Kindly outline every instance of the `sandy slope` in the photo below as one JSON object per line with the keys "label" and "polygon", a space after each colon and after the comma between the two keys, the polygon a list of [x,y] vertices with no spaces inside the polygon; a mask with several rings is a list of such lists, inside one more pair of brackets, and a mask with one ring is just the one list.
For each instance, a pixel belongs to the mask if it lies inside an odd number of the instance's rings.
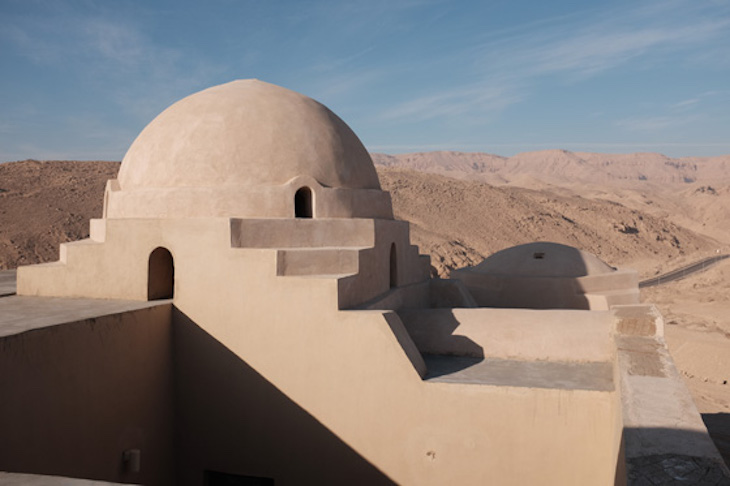
{"label": "sandy slope", "polygon": [[642,289],[642,299],[657,304],[665,319],[665,338],[675,361],[687,384],[712,436],[725,458],[726,463],[730,463],[730,262],[725,260],[705,273],[659,287]]}
{"label": "sandy slope", "polygon": [[[702,274],[662,286],[642,289],[642,298],[646,301],[655,303],[661,309],[666,325],[666,339],[672,348],[674,357],[685,376],[693,387],[697,386],[697,404],[701,409],[720,405],[725,412],[730,412],[730,351],[727,345],[730,337],[730,262],[725,260]],[[725,398],[720,403],[713,397],[701,392],[705,385],[716,387],[716,391]],[[699,355],[703,356],[702,361],[694,358]]]}
{"label": "sandy slope", "polygon": [[0,164],[0,269],[14,268],[20,265],[57,260],[60,242],[77,240],[88,236],[88,219],[101,216],[104,187],[107,179],[114,178],[120,164],[113,162],[25,161]]}
{"label": "sandy slope", "polygon": [[392,155],[372,154],[376,165],[391,168],[403,168],[438,174],[463,180],[482,181],[497,185],[505,185],[549,191],[553,193],[614,201],[633,209],[666,219],[704,235],[730,243],[730,156],[671,158],[658,153],[603,154],[554,150],[544,150],[519,154],[508,158],[489,154],[453,152],[434,152]]}
{"label": "sandy slope", "polygon": [[680,261],[685,257],[714,251],[718,243],[668,221],[609,201],[513,187],[495,187],[479,181],[465,181],[410,170],[379,168],[382,187],[391,192],[397,218],[411,221],[413,241],[432,256],[432,264],[441,275],[446,274],[450,269],[478,262],[493,252],[518,244],[541,240],[559,242],[590,251],[614,266],[631,266],[648,276],[664,268],[664,263]]}

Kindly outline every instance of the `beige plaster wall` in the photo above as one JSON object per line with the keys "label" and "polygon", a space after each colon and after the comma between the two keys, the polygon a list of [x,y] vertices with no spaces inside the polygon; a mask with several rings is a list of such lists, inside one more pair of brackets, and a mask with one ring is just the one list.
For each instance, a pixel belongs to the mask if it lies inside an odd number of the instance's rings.
{"label": "beige plaster wall", "polygon": [[[305,276],[277,277],[277,250],[250,248],[231,248],[230,222],[226,219],[201,220],[107,220],[104,245],[92,242],[66,246],[67,264],[24,268],[19,273],[19,292],[58,295],[80,294],[102,297],[146,298],[147,255],[157,246],[169,248],[175,260],[175,308],[282,394],[291,405],[302,409],[355,453],[355,458],[373,466],[376,471],[358,462],[367,476],[378,471],[399,484],[612,484],[616,465],[616,392],[436,383],[421,380],[421,364],[412,352],[415,346],[397,321],[380,311],[340,311],[342,279]],[[178,404],[187,414],[176,426],[195,435],[195,439],[180,443],[181,466],[219,470],[245,474],[246,462],[237,454],[226,454],[223,445],[235,440],[230,430],[245,430],[245,393],[239,392],[230,399],[238,406],[222,407],[196,393],[179,394]],[[393,220],[376,231],[373,267],[360,270],[363,293],[387,290],[390,241],[408,241]],[[404,265],[403,283],[420,276]],[[194,443],[217,444],[207,456]],[[284,473],[280,484],[298,484]],[[520,346],[520,336],[512,336],[515,348]],[[218,375],[225,390],[226,373]],[[264,466],[249,473],[265,474]]]}
{"label": "beige plaster wall", "polygon": [[610,362],[616,354],[611,337],[615,320],[610,312],[563,310],[498,309],[494,308],[457,309],[423,309],[399,310],[398,314],[418,347],[424,353],[527,360],[578,362]]}
{"label": "beige plaster wall", "polygon": [[[231,240],[240,239],[240,223],[226,218],[208,218],[204,219],[145,219],[123,220],[116,219],[94,220],[91,225],[93,239],[61,244],[59,262],[18,268],[18,295],[27,295],[147,300],[148,255],[157,247],[167,248],[174,256],[176,281],[175,292],[182,291],[197,279],[192,261],[203,267],[218,261],[236,260],[240,254],[252,255],[257,265],[263,265],[262,273],[273,278],[273,291],[281,282],[273,277],[284,272],[279,250],[268,248],[231,248]],[[350,247],[329,249],[334,252],[351,251],[356,253],[353,264],[343,268],[352,275],[340,275],[337,280],[329,277],[333,272],[326,267],[318,269],[316,265],[311,267],[302,286],[340,288],[327,292],[327,299],[331,299],[342,308],[354,307],[388,291],[390,287],[390,245],[395,242],[397,249],[398,285],[408,285],[428,278],[428,260],[419,256],[417,248],[409,244],[408,223],[392,220],[373,220],[371,236],[372,248]],[[337,220],[311,220],[302,225],[314,230],[320,227],[337,227]],[[275,233],[286,234],[291,225],[281,225],[266,239],[275,241],[287,238]],[[345,228],[354,226],[348,220],[342,220]],[[187,272],[195,272],[188,278]],[[318,279],[317,275],[327,276]]]}
{"label": "beige plaster wall", "polygon": [[294,218],[294,194],[302,187],[309,187],[313,193],[314,218],[393,218],[390,194],[378,189],[353,189],[324,187],[311,177],[299,176],[281,185],[261,186],[205,187],[184,187],[138,188],[122,190],[116,180],[107,181],[104,202],[104,218],[178,218],[189,217]]}
{"label": "beige plaster wall", "polygon": [[[248,305],[225,306],[215,302],[181,297],[177,304],[181,310],[266,379],[394,481],[403,484],[612,484],[615,467],[615,392],[497,387],[423,382],[381,312],[349,312],[306,311],[313,308],[296,299],[296,305],[280,307],[257,324]],[[219,430],[205,429],[213,436],[226,433],[223,426]],[[249,288],[251,300],[256,301],[261,295]],[[205,404],[192,416],[205,416]],[[236,469],[233,457],[224,467]],[[221,423],[238,420],[233,413]]]}
{"label": "beige plaster wall", "polygon": [[361,456],[339,437],[224,345],[212,337],[179,311],[174,311],[176,427],[175,441],[177,452],[176,485],[200,486],[205,471],[275,479],[275,484],[333,484],[364,485],[393,484],[391,480]]}
{"label": "beige plaster wall", "polygon": [[[507,484],[548,483],[561,484],[612,483],[615,466],[613,454],[616,438],[613,426],[616,410],[613,392],[600,392],[457,385],[424,382],[393,332],[391,324],[380,311],[336,312],[336,280],[277,276],[272,262],[260,259],[259,250],[234,250],[207,261],[179,257],[181,274],[191,281],[176,294],[175,305],[181,312],[213,337],[382,472],[399,484],[481,484],[493,477]],[[226,433],[223,424],[220,429],[206,429],[212,443],[217,435]],[[235,457],[219,467],[235,468]],[[220,423],[238,420],[233,412]],[[205,404],[200,404],[200,412],[205,415]]]}
{"label": "beige plaster wall", "polygon": [[483,274],[466,269],[452,272],[452,278],[461,280],[466,286],[479,306],[508,308],[608,310],[614,304],[639,304],[638,277],[634,270],[623,270],[607,273],[574,278],[570,277],[537,277]]}
{"label": "beige plaster wall", "polygon": [[515,277],[500,275],[491,275],[472,272],[465,270],[452,272],[452,278],[460,279],[466,286],[479,306],[509,308],[526,308],[545,309],[556,308],[579,309],[589,309],[588,300],[579,289],[576,278],[555,277]]}
{"label": "beige plaster wall", "polygon": [[578,286],[582,291],[587,293],[592,292],[600,292],[627,289],[638,289],[639,280],[637,271],[632,269],[622,269],[620,268],[608,273],[584,276],[577,279]]}
{"label": "beige plaster wall", "polygon": [[403,221],[375,220],[375,243],[372,251],[360,252],[360,261],[358,273],[338,280],[338,304],[340,309],[353,308],[376,298],[390,289],[390,269],[391,245],[395,244],[396,249],[397,273],[397,286],[406,286],[429,279],[430,265],[430,259],[419,257],[418,248],[410,244],[408,223]]}
{"label": "beige plaster wall", "polygon": [[375,242],[375,220],[371,219],[249,219],[235,218],[230,220],[231,228],[231,245],[236,248],[296,248],[309,247],[313,248],[326,247],[372,247]]}
{"label": "beige plaster wall", "polygon": [[[167,248],[173,255],[176,275],[175,292],[185,287],[190,281],[185,275],[187,266],[178,266],[181,259],[200,259],[203,265],[210,259],[218,259],[220,254],[230,250],[229,221],[225,218],[170,220],[151,219],[129,220],[97,220],[92,223],[93,235],[103,236],[103,240],[88,239],[61,245],[59,262],[18,268],[17,291],[19,295],[104,298],[147,300],[147,279],[149,254],[157,247]],[[269,254],[268,262],[275,268],[275,252],[270,250],[258,250],[259,254]]]}
{"label": "beige plaster wall", "polygon": [[[0,338],[0,391],[0,470],[85,478],[128,483],[155,484],[172,484],[174,472],[172,335],[170,325],[170,304],[39,329]],[[123,469],[122,454],[128,449],[141,449],[141,471],[136,473]]]}

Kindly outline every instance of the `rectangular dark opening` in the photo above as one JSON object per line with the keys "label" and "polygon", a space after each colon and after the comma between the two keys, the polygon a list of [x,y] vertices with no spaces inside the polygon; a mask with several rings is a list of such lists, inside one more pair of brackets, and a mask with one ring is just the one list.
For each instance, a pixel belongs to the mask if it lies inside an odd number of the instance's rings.
{"label": "rectangular dark opening", "polygon": [[545,252],[536,252],[533,254],[533,258],[536,259],[543,259],[545,254],[543,253]]}

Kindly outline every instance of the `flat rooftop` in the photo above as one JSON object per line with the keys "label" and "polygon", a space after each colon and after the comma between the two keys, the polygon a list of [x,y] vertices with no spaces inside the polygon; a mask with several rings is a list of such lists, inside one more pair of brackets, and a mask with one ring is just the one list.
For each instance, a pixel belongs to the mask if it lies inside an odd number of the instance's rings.
{"label": "flat rooftop", "polygon": [[169,300],[143,301],[132,301],[105,299],[80,299],[47,297],[15,296],[15,271],[0,271],[0,337],[4,337],[50,326],[146,308],[169,303]]}
{"label": "flat rooftop", "polygon": [[614,391],[613,365],[608,362],[590,362],[584,363],[537,361],[525,361],[491,358],[479,358],[460,356],[423,355],[428,371],[424,380],[433,382],[540,388],[599,391]]}

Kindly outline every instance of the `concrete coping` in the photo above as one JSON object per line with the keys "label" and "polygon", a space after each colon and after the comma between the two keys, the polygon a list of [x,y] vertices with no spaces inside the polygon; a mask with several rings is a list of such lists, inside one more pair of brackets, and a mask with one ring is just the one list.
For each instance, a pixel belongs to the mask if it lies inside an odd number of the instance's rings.
{"label": "concrete coping", "polygon": [[9,296],[0,298],[0,338],[18,334],[41,328],[72,322],[162,305],[169,305],[171,300],[143,301],[135,301],[96,299],[83,299],[48,297]]}
{"label": "concrete coping", "polygon": [[635,305],[615,305],[611,307],[611,311],[615,319],[615,331],[617,335],[643,337],[652,337],[663,338],[664,334],[664,321],[658,309],[652,304],[639,304]]}

